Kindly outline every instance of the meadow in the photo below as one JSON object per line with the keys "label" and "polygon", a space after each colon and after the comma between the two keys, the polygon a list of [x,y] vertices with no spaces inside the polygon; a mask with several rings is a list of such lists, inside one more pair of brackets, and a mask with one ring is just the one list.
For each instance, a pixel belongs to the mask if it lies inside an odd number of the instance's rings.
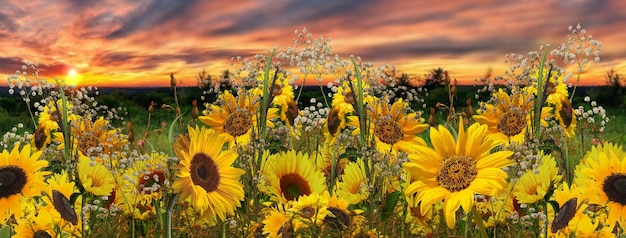
{"label": "meadow", "polygon": [[[578,26],[570,27],[567,42],[558,47],[540,46],[539,51],[505,56],[512,66],[506,75],[477,79],[475,86],[461,86],[444,70],[434,70],[423,87],[408,81],[406,75],[388,66],[375,66],[356,57],[342,58],[332,53],[330,39],[314,38],[304,30],[294,32],[299,39],[292,48],[272,51],[235,62],[231,73],[215,77],[200,73],[197,87],[181,87],[175,75],[164,76],[171,87],[138,89],[81,87],[65,85],[63,79],[43,79],[34,64],[27,64],[8,80],[7,94],[0,97],[0,131],[5,132],[0,145],[0,237],[413,237],[625,237],[623,225],[626,221],[626,151],[622,148],[626,140],[626,99],[620,87],[578,87],[581,72],[599,59],[601,44]],[[299,76],[321,85],[304,87],[292,83]],[[330,75],[338,80],[324,84],[320,79]],[[575,65],[576,72],[568,72],[568,65]]]}

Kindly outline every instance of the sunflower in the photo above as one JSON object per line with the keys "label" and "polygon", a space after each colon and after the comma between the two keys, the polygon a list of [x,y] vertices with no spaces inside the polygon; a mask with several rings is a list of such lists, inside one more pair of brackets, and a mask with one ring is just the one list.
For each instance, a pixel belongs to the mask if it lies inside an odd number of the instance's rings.
{"label": "sunflower", "polygon": [[583,197],[589,198],[588,204],[597,204],[601,206],[606,206],[608,213],[607,223],[612,227],[619,221],[619,225],[626,224],[626,160],[617,156],[611,151],[606,152],[599,150],[597,154],[594,153],[584,158],[584,166],[576,170],[576,176],[575,181],[577,185],[586,188]]}
{"label": "sunflower", "polygon": [[[280,119],[288,125],[293,127],[294,123],[294,120],[299,114],[297,105],[294,101],[295,95],[294,97],[293,87],[289,83],[286,77],[282,74],[278,74],[278,78],[276,82],[272,85],[270,85],[270,98],[273,100],[270,102],[275,108],[279,109]],[[261,84],[260,86],[253,89],[253,94],[262,97],[263,95],[263,89]]]}
{"label": "sunflower", "polygon": [[514,188],[513,193],[518,201],[521,203],[532,203],[549,198],[544,197],[549,193],[560,180],[558,173],[559,168],[557,166],[554,157],[550,154],[545,155],[541,151],[538,156],[541,158],[541,163],[536,170],[532,169],[525,172],[516,184]]}
{"label": "sunflower", "polygon": [[337,183],[337,195],[347,201],[351,204],[357,204],[369,197],[369,193],[366,187],[367,180],[365,170],[363,159],[359,158],[355,162],[351,162],[344,168],[344,173],[341,178],[341,181]]}
{"label": "sunflower", "polygon": [[550,228],[551,232],[550,236],[555,237],[616,237],[611,232],[610,226],[601,226],[601,220],[598,213],[592,214],[596,219],[591,219],[589,212],[590,210],[585,198],[583,196],[583,189],[574,184],[570,185],[566,183],[562,183],[560,187],[554,192],[554,200],[558,203],[560,208],[558,213],[552,221]]}
{"label": "sunflower", "polygon": [[326,137],[323,146],[321,154],[312,158],[315,162],[319,169],[321,169],[325,176],[326,177],[330,177],[332,171],[333,159],[335,162],[335,176],[337,177],[344,173],[343,172],[346,166],[349,162],[349,159],[346,155],[346,146],[341,145],[336,138],[330,137]]}
{"label": "sunflower", "polygon": [[455,214],[460,206],[465,212],[469,212],[474,206],[474,194],[494,195],[505,188],[507,175],[501,168],[514,163],[507,158],[514,153],[510,151],[489,152],[501,143],[486,135],[487,126],[475,123],[468,128],[466,133],[462,120],[460,120],[457,139],[455,140],[451,133],[447,128],[440,125],[437,129],[431,128],[430,137],[433,148],[425,146],[417,146],[415,153],[409,154],[409,162],[404,163],[403,166],[417,176],[417,180],[409,185],[405,191],[407,197],[417,193],[416,202],[420,204],[420,209],[423,215],[427,213],[431,205],[444,199],[444,217],[449,228],[454,227],[456,220]]}
{"label": "sunflower", "polygon": [[41,194],[41,191],[45,191],[46,186],[43,177],[50,173],[45,171],[39,171],[48,166],[48,161],[40,159],[41,151],[31,153],[31,147],[27,144],[20,151],[18,143],[10,152],[4,149],[0,155],[0,220],[3,224],[12,214],[17,218],[23,217],[23,212],[20,201],[24,197],[33,197]]}
{"label": "sunflower", "polygon": [[70,199],[73,194],[78,192],[74,182],[69,182],[67,171],[63,171],[60,173],[55,173],[45,181],[49,184],[46,191],[47,196],[43,196],[43,200],[47,205],[42,209],[47,211],[54,223],[58,225],[62,230],[71,233],[80,233],[79,226],[80,228],[80,215],[81,210],[80,206],[71,205]]}
{"label": "sunflower", "polygon": [[121,190],[126,194],[135,196],[136,197],[130,201],[136,202],[149,203],[156,200],[160,200],[162,196],[162,189],[167,182],[166,174],[169,174],[167,162],[168,158],[165,154],[156,152],[150,154],[141,156],[130,165],[123,173],[123,179],[119,179],[122,181]]}
{"label": "sunflower", "polygon": [[325,178],[323,173],[318,169],[313,161],[309,159],[309,155],[291,150],[271,155],[264,161],[262,168],[262,172],[267,179],[269,186],[263,190],[275,200],[282,203],[294,200],[303,195],[320,194],[326,191]]}
{"label": "sunflower", "polygon": [[[337,91],[333,94],[333,98],[331,103],[332,107],[325,122],[325,130],[329,136],[336,137],[347,125],[347,116],[356,115],[356,111],[354,107],[357,105],[357,97],[358,95],[353,92],[347,80],[343,80],[341,85],[337,87]],[[370,104],[374,101],[374,97],[370,96],[368,92],[369,85],[367,83],[363,83],[363,92],[364,98],[363,102],[365,105]],[[356,82],[353,82],[353,87],[356,87]]]}
{"label": "sunflower", "polygon": [[[417,135],[427,129],[429,125],[424,123],[425,120],[419,116],[416,112],[407,112],[408,107],[408,103],[403,102],[402,98],[400,98],[391,105],[387,104],[385,99],[374,101],[371,109],[367,111],[370,122],[370,134],[373,134],[376,144],[376,148],[382,153],[390,153],[397,154],[398,150],[408,153],[412,153],[417,145],[426,145],[425,141]],[[359,126],[360,128],[358,116],[348,116],[348,124],[355,127],[353,134],[360,133]],[[395,161],[390,162],[395,163]]]}
{"label": "sunflower", "polygon": [[[514,92],[511,96],[500,88],[492,97],[494,103],[483,103],[481,109],[476,112],[479,114],[472,116],[476,121],[480,123],[488,126],[487,134],[491,135],[495,135],[498,139],[519,144],[525,140],[526,133],[531,124],[531,110],[534,110],[534,103],[528,101],[531,96],[523,91]],[[543,107],[541,111],[541,126],[546,128],[549,124],[544,120],[552,116],[551,107]]]}
{"label": "sunflower", "polygon": [[85,190],[90,193],[97,196],[107,196],[111,195],[112,191],[116,187],[116,183],[115,179],[109,170],[104,165],[97,163],[88,157],[84,156],[79,156],[79,162],[77,166],[78,174],[80,181]]}
{"label": "sunflower", "polygon": [[[96,156],[100,154],[110,154],[120,148],[128,142],[117,130],[111,128],[110,122],[102,117],[100,117],[94,121],[92,121],[90,116],[87,116],[78,118],[70,124],[70,131],[73,138],[73,144],[72,149],[77,151],[79,155],[92,156]],[[55,132],[53,135],[53,140],[60,143],[57,149],[59,150],[63,150],[66,144],[63,132]]]}
{"label": "sunflower", "polygon": [[[241,93],[236,97],[226,90],[220,97],[222,105],[211,105],[207,110],[203,111],[204,116],[199,116],[198,119],[203,123],[212,129],[219,132],[224,135],[226,141],[230,147],[237,145],[245,145],[250,141],[252,132],[259,128],[258,121],[258,112],[261,105],[259,98],[246,92]],[[267,114],[267,120],[266,125],[271,128],[275,127],[271,120],[279,117],[277,108],[269,108]]]}
{"label": "sunflower", "polygon": [[266,235],[268,238],[289,237],[289,234],[293,233],[293,229],[292,220],[290,216],[286,212],[284,209],[273,209],[267,214],[262,222],[263,223],[262,234]]}
{"label": "sunflower", "polygon": [[[190,198],[194,209],[212,220],[217,216],[223,221],[228,213],[232,215],[237,207],[241,207],[240,202],[244,197],[243,186],[240,181],[240,178],[246,171],[231,166],[236,159],[238,154],[231,150],[223,150],[223,146],[226,142],[224,137],[219,132],[204,128],[196,128],[189,127],[188,130],[190,138],[190,142],[188,150],[176,150],[175,152],[181,163],[175,166],[176,171],[176,179],[173,184],[172,187],[176,193],[181,193],[181,199],[185,199]],[[184,146],[177,146],[174,148],[184,148]]]}
{"label": "sunflower", "polygon": [[57,237],[55,230],[55,224],[52,219],[52,217],[47,210],[41,210],[37,212],[37,215],[32,214],[26,217],[28,219],[19,219],[15,228],[15,235],[12,237],[19,238]]}
{"label": "sunflower", "polygon": [[351,204],[344,199],[340,197],[335,193],[329,198],[328,202],[327,209],[329,213],[324,219],[324,224],[328,227],[332,229],[339,230],[350,230],[354,228],[352,220],[353,213],[347,207]]}
{"label": "sunflower", "polygon": [[574,136],[577,123],[576,112],[572,107],[571,103],[565,99],[562,103],[556,105],[556,110],[555,117],[559,124],[563,130],[566,136],[570,138]]}
{"label": "sunflower", "polygon": [[607,143],[592,146],[590,150],[586,152],[583,158],[576,167],[575,172],[575,181],[578,186],[582,186],[589,177],[584,173],[581,170],[589,167],[589,162],[593,161],[597,164],[601,153],[605,154],[607,156],[615,157],[620,160],[625,160],[622,158],[626,158],[626,153],[623,149],[621,145],[609,142],[605,142]]}
{"label": "sunflower", "polygon": [[293,215],[294,219],[294,231],[297,231],[301,229],[312,228],[310,227],[314,225],[319,226],[323,224],[324,220],[329,213],[328,208],[329,193],[325,191],[323,194],[318,194],[312,193],[308,195],[304,195],[300,196],[295,200],[290,202],[292,206],[288,209],[288,213]]}

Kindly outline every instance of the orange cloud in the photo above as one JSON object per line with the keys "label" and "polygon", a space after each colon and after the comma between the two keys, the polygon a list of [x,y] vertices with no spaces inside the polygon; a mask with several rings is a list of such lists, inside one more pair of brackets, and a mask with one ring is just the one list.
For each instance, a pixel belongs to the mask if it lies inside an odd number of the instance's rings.
{"label": "orange cloud", "polygon": [[77,0],[59,2],[7,0],[0,9],[0,73],[2,77],[12,74],[27,60],[39,62],[44,77],[66,77],[68,68],[78,69],[82,85],[139,87],[144,86],[167,86],[169,74],[173,73],[187,85],[195,85],[197,73],[204,70],[213,75],[218,75],[225,69],[230,68],[231,58],[236,56],[249,57],[277,47],[284,49],[293,45],[293,30],[305,27],[315,36],[331,37],[334,52],[345,58],[353,54],[377,65],[395,65],[397,69],[413,76],[420,76],[437,67],[445,68],[462,83],[470,83],[492,69],[494,75],[503,75],[508,66],[503,62],[506,53],[523,53],[539,49],[539,45],[549,43],[555,46],[566,41],[567,26],[580,22],[596,38],[604,42],[600,64],[591,63],[582,80],[581,84],[603,84],[603,74],[612,68],[623,75],[626,61],[626,34],[623,30],[626,20],[621,10],[626,7],[626,3],[618,0],[596,1],[583,0],[505,1],[488,0],[467,2],[415,1],[363,1],[359,0],[337,1],[328,0],[267,2],[244,0],[234,2],[212,1],[178,1],[156,0],[149,1]]}

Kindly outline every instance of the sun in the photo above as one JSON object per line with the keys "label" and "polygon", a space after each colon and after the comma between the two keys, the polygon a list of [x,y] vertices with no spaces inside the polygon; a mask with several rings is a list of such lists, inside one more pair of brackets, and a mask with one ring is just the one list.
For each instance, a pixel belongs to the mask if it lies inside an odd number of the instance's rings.
{"label": "sun", "polygon": [[75,68],[70,68],[67,73],[67,77],[66,82],[71,85],[76,85],[81,81],[81,77],[78,72]]}
{"label": "sun", "polygon": [[77,76],[77,72],[75,68],[74,70],[73,68],[68,71],[68,75],[70,78],[73,77]]}

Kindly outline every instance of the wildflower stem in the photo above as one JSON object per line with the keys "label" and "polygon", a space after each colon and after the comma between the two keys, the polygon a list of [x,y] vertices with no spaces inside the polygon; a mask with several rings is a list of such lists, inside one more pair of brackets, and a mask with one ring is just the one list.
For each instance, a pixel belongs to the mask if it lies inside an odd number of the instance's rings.
{"label": "wildflower stem", "polygon": [[170,238],[172,237],[172,223],[173,209],[179,196],[178,192],[177,194],[174,194],[174,195],[168,203],[166,213],[166,222],[165,233],[165,237]]}
{"label": "wildflower stem", "polygon": [[[270,54],[265,68],[263,80],[263,91],[261,107],[260,116],[258,120],[259,130],[259,138],[265,139],[266,135],[266,128],[267,114],[269,106],[270,100],[270,88],[269,76],[272,60],[277,49],[274,49]],[[261,165],[262,161],[262,154],[264,153],[259,153],[257,164],[257,169],[259,169]],[[278,71],[278,67],[274,77],[276,79]]]}

